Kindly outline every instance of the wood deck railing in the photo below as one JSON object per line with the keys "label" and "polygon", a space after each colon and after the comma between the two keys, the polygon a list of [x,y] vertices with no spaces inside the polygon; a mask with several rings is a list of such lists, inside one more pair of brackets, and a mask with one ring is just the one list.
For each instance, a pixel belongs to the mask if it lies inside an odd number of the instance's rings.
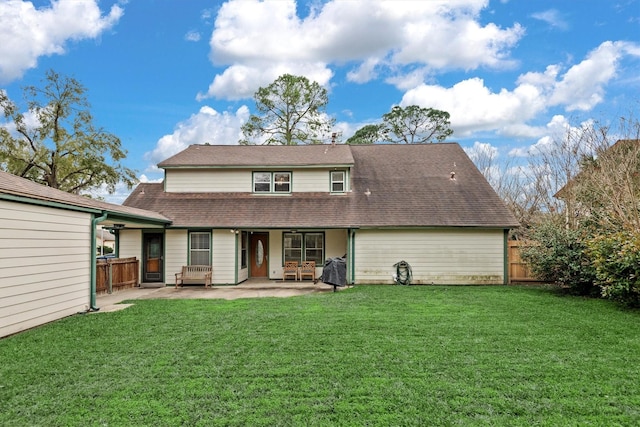
{"label": "wood deck railing", "polygon": [[139,261],[134,257],[130,258],[118,258],[103,260],[98,260],[96,266],[96,293],[111,293],[118,290],[135,287],[139,284]]}

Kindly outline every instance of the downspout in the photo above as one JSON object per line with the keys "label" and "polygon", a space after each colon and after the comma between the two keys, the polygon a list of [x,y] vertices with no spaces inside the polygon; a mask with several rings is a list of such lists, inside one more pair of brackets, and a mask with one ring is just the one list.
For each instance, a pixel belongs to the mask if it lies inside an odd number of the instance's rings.
{"label": "downspout", "polygon": [[355,230],[351,228],[350,233],[349,243],[350,245],[350,266],[351,266],[350,270],[351,275],[350,280],[352,285],[356,284],[355,283]]}
{"label": "downspout", "polygon": [[96,305],[96,272],[97,268],[96,265],[97,261],[95,255],[97,250],[96,239],[97,236],[96,233],[97,224],[107,219],[108,215],[105,211],[102,216],[92,219],[91,236],[91,258],[90,281],[90,311],[97,311],[100,309]]}

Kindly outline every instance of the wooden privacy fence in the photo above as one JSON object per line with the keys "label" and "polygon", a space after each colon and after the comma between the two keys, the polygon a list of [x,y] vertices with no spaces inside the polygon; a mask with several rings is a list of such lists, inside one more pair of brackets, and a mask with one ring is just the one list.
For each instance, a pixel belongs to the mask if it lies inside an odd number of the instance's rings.
{"label": "wooden privacy fence", "polygon": [[136,287],[139,283],[139,261],[134,257],[130,258],[117,258],[97,261],[96,270],[96,293],[111,293],[115,290]]}
{"label": "wooden privacy fence", "polygon": [[522,259],[520,254],[521,246],[525,246],[526,242],[509,240],[508,245],[509,278],[509,283],[520,282],[525,282],[540,281],[533,276],[527,264]]}

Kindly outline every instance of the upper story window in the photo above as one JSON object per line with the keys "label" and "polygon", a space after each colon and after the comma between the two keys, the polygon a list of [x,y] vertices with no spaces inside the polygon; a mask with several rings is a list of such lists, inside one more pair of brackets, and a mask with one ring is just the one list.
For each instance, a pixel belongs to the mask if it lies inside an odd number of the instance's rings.
{"label": "upper story window", "polygon": [[331,171],[330,174],[330,180],[331,192],[346,192],[346,175],[345,171]]}
{"label": "upper story window", "polygon": [[256,193],[291,193],[291,172],[254,172],[253,177],[253,191]]}

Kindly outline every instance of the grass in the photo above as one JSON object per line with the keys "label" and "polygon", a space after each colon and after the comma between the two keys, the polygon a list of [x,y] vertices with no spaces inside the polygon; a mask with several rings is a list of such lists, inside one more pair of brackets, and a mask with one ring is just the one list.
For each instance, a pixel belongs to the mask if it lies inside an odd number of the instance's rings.
{"label": "grass", "polygon": [[120,426],[229,425],[381,426],[468,425],[616,426],[640,425],[640,313],[621,310],[607,301],[562,297],[548,289],[532,287],[429,287],[363,286],[341,292],[280,299],[216,300],[140,300],[132,307],[119,312],[74,316],[0,341],[0,426]]}

